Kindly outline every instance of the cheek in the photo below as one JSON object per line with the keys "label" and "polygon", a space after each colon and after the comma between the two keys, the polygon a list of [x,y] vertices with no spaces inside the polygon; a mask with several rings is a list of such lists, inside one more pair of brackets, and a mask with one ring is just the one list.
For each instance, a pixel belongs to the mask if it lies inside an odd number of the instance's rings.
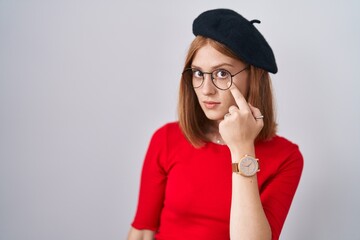
{"label": "cheek", "polygon": [[198,101],[199,98],[199,94],[200,96],[199,89],[195,89],[192,91],[194,91]]}
{"label": "cheek", "polygon": [[245,79],[238,80],[240,79],[238,79],[233,82],[240,91],[245,98],[248,94],[249,86],[249,79],[247,78]]}
{"label": "cheek", "polygon": [[235,99],[233,97],[230,91],[231,90],[227,90],[227,91],[223,93],[222,100],[222,101],[224,108],[228,109],[230,106],[235,105],[236,105]]}

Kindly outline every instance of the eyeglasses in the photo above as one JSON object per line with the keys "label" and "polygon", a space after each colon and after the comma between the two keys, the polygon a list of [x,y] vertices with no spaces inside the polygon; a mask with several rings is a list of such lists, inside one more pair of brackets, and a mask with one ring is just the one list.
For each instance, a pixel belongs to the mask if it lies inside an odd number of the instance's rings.
{"label": "eyeglasses", "polygon": [[188,68],[184,70],[183,75],[185,80],[190,82],[191,80],[193,88],[198,88],[202,86],[205,78],[205,74],[210,74],[211,76],[212,83],[213,83],[215,87],[221,90],[226,90],[230,88],[233,82],[232,78],[238,74],[249,68],[249,66],[246,66],[245,68],[238,72],[232,75],[230,72],[224,69],[219,69],[215,70],[212,72],[202,72],[201,70],[193,68]]}

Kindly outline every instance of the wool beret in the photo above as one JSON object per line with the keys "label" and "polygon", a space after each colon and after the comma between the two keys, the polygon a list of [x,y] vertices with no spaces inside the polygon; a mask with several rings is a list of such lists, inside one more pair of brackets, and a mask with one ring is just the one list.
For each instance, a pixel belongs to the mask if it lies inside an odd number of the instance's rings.
{"label": "wool beret", "polygon": [[242,60],[256,67],[258,67],[275,74],[278,70],[273,52],[271,48],[261,33],[255,28],[254,23],[260,23],[260,20],[255,20],[249,21],[235,11],[228,9],[213,9],[202,13],[193,21],[193,32],[196,37],[198,35],[212,39],[223,44],[227,47],[237,56]]}

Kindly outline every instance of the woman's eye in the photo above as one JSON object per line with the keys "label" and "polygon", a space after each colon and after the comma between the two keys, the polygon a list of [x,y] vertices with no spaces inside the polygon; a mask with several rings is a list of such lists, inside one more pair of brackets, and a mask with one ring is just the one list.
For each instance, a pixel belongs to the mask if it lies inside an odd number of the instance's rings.
{"label": "woman's eye", "polygon": [[197,78],[202,78],[203,77],[203,73],[202,72],[198,70],[194,70],[193,72],[193,76]]}
{"label": "woman's eye", "polygon": [[225,78],[228,78],[230,75],[228,71],[224,70],[218,70],[215,75],[217,79],[218,78],[223,79]]}

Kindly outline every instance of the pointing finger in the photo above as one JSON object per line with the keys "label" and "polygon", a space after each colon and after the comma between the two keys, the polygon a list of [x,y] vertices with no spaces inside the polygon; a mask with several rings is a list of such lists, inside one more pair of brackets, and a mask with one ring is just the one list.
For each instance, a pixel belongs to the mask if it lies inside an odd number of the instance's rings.
{"label": "pointing finger", "polygon": [[232,84],[231,88],[230,86],[230,91],[234,98],[236,103],[239,108],[239,109],[244,110],[250,110],[248,104],[246,100],[240,91],[235,85],[236,84]]}

